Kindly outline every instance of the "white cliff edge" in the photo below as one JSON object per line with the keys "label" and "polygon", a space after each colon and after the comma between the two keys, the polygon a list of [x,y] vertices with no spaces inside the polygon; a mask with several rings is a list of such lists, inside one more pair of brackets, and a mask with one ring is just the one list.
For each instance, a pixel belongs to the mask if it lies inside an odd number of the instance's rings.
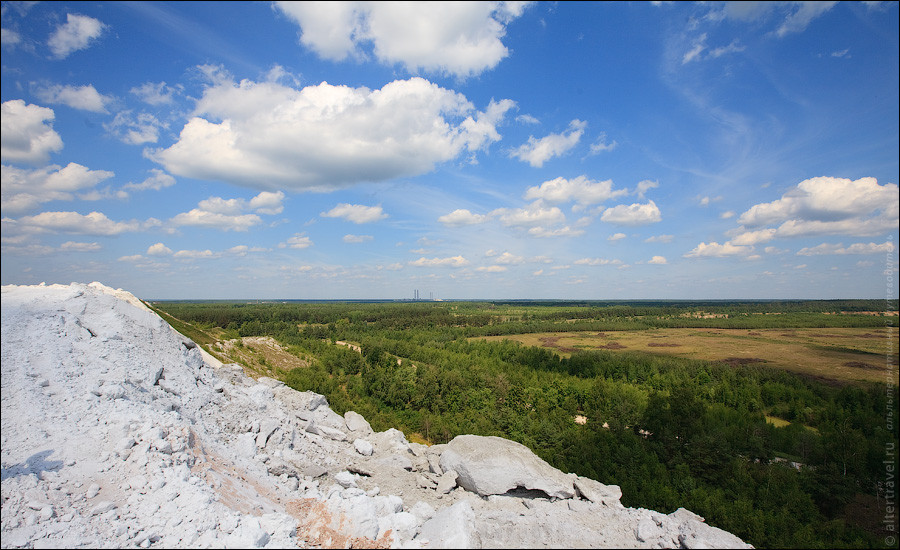
{"label": "white cliff edge", "polygon": [[273,379],[252,380],[238,365],[223,365],[173,329],[131,294],[101,284],[2,286],[2,547],[163,547],[288,547],[477,548],[481,547],[750,548],[734,535],[706,524],[702,518],[684,509],[668,514],[622,506],[620,488],[556,470],[519,443],[495,437],[460,436],[444,446],[411,444],[395,429],[375,433],[363,417],[351,411],[338,416],[320,394],[296,391]]}

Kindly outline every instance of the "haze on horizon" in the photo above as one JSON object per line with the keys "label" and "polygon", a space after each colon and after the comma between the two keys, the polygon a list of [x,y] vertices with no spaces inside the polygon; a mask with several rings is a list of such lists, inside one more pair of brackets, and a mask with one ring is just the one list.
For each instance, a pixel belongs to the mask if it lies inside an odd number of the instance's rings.
{"label": "haze on horizon", "polygon": [[548,2],[401,3],[356,2],[2,3],[2,285],[99,281],[149,299],[411,299],[416,288],[424,299],[893,299],[897,298],[900,182],[900,27],[897,2],[552,3]]}

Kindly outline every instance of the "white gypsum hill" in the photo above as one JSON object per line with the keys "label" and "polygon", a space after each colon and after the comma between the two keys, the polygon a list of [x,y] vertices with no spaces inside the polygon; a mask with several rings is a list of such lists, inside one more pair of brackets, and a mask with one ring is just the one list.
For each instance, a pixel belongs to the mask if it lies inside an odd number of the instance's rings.
{"label": "white gypsum hill", "polygon": [[250,379],[238,365],[221,365],[176,331],[129,293],[97,284],[2,286],[2,547],[161,547],[383,547],[402,548],[497,547],[748,547],[741,541],[682,508],[669,515],[621,506],[618,487],[559,472],[517,443],[499,438],[461,436],[445,445],[426,446],[408,442],[399,430],[374,433],[366,420],[350,410],[342,417],[330,409],[323,395],[292,390],[274,379]]}

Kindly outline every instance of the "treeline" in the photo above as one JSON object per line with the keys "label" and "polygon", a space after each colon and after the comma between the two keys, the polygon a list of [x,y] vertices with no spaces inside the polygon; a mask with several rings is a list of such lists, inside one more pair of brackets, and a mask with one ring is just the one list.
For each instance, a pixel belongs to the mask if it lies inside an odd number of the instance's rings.
{"label": "treeline", "polygon": [[[284,381],[296,389],[323,393],[338,413],[353,409],[367,417],[377,431],[397,426],[410,436],[439,444],[463,433],[497,435],[524,443],[557,468],[623,487],[623,504],[669,512],[683,506],[705,517],[710,524],[731,531],[757,547],[883,547],[886,533],[880,521],[886,507],[886,458],[896,471],[897,434],[886,422],[898,418],[896,386],[878,385],[834,387],[760,365],[735,368],[722,364],[637,353],[578,352],[565,359],[548,350],[507,341],[493,342],[468,338],[492,328],[511,330],[517,325],[577,326],[581,323],[619,323],[620,329],[649,321],[615,305],[616,313],[601,320],[604,308],[581,309],[491,304],[320,304],[202,305],[158,303],[159,307],[186,321],[212,323],[240,335],[273,335],[296,354],[312,359],[312,367],[292,370]],[[781,315],[745,315],[752,322],[795,322],[823,316],[849,327],[858,319],[885,321],[874,317],[783,311]],[[363,354],[333,343],[338,339],[361,345]],[[767,413],[791,422],[778,428],[766,421]],[[731,318],[684,320],[724,323]]]}

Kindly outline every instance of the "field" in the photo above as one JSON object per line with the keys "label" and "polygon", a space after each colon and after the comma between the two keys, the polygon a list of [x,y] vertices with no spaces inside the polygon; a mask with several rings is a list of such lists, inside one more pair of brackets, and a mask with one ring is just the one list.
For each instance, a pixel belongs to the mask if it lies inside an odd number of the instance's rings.
{"label": "field", "polygon": [[538,346],[550,349],[562,356],[568,356],[578,350],[601,350],[639,352],[721,362],[737,366],[753,364],[777,368],[826,381],[841,382],[898,382],[898,327],[877,328],[754,329],[662,328],[655,329],[593,332],[552,332],[482,337],[487,341],[509,339],[530,346]]}

